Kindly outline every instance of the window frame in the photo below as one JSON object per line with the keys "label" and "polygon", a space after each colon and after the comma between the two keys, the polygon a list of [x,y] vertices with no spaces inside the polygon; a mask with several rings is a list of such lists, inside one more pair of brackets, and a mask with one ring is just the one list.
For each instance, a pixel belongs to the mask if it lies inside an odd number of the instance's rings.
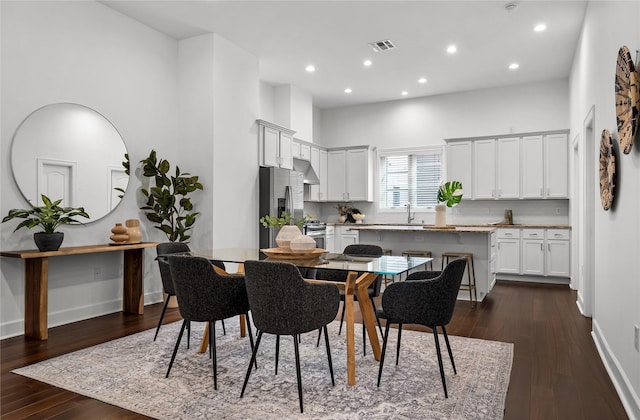
{"label": "window frame", "polygon": [[[383,207],[383,175],[384,177],[382,159],[388,157],[392,156],[427,155],[439,155],[440,159],[440,170],[438,182],[438,186],[441,185],[445,177],[445,159],[444,146],[424,146],[420,147],[395,148],[378,150],[377,157],[377,167],[378,171],[377,182],[377,198],[378,200],[377,211],[381,213],[385,212],[390,213],[406,212],[406,203],[398,207]],[[435,212],[435,204],[430,206],[418,206],[412,203],[412,210],[423,212]],[[415,199],[411,201],[416,202]]]}

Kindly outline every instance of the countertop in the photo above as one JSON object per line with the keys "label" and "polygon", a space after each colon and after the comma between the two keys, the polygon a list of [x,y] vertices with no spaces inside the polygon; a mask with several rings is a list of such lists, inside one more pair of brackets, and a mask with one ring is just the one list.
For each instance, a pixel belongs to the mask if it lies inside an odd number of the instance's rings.
{"label": "countertop", "polygon": [[456,224],[454,229],[443,229],[437,228],[433,225],[428,225],[412,224],[372,223],[364,223],[360,224],[348,223],[327,223],[328,225],[339,226],[348,226],[351,228],[361,230],[384,230],[407,231],[417,230],[432,231],[475,232],[479,233],[484,232],[492,232],[497,228],[511,228],[515,229],[524,228],[532,229],[536,228],[543,229],[571,229],[571,226],[566,224],[514,224],[510,225],[502,224]]}
{"label": "countertop", "polygon": [[351,230],[384,231],[406,232],[410,231],[415,232],[434,232],[457,233],[491,233],[495,231],[496,227],[489,227],[485,226],[481,227],[467,226],[456,226],[453,228],[439,228],[432,225],[376,225],[354,224],[347,224]]}

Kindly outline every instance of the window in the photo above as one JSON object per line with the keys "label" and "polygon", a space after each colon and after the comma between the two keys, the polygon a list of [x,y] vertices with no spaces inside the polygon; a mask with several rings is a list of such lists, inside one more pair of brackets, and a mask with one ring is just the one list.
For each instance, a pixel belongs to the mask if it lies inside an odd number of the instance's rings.
{"label": "window", "polygon": [[435,207],[438,189],[441,181],[442,159],[442,147],[431,147],[428,148],[380,151],[380,209],[392,209],[405,207],[410,202],[412,207],[425,209]]}

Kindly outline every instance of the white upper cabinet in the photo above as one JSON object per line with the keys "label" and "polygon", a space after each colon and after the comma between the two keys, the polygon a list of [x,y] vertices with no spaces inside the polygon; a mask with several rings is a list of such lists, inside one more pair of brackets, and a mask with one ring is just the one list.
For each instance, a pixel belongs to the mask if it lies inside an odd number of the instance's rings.
{"label": "white upper cabinet", "polygon": [[314,147],[310,147],[310,162],[311,166],[317,175],[319,180],[319,185],[310,185],[309,201],[327,201],[327,151]]}
{"label": "white upper cabinet", "polygon": [[545,137],[545,197],[550,198],[568,198],[568,143],[566,134],[550,134]]}
{"label": "white upper cabinet", "polygon": [[542,135],[526,136],[522,138],[522,198],[540,198],[544,197],[544,144]]}
{"label": "white upper cabinet", "polygon": [[367,147],[342,150],[329,150],[327,157],[327,189],[328,201],[373,201],[373,170],[371,150]]}
{"label": "white upper cabinet", "polygon": [[478,199],[491,199],[496,198],[496,141],[492,139],[490,140],[479,140],[474,142],[473,178],[474,182],[473,187],[473,198]]}
{"label": "white upper cabinet", "polygon": [[520,138],[517,137],[513,138],[502,138],[497,141],[497,167],[498,171],[497,180],[497,198],[506,199],[516,199],[520,197]]}
{"label": "white upper cabinet", "polygon": [[300,144],[300,159],[303,160],[310,161],[311,159],[311,149],[310,145],[306,144]]}
{"label": "white upper cabinet", "polygon": [[472,141],[462,141],[460,142],[456,142],[448,143],[446,147],[447,153],[447,177],[446,181],[451,181],[455,180],[461,182],[463,187],[463,200],[473,198],[472,191]]}
{"label": "white upper cabinet", "polygon": [[276,125],[263,120],[258,120],[259,128],[259,144],[260,166],[273,167],[278,167],[286,169],[293,169],[293,131]]}
{"label": "white upper cabinet", "polygon": [[447,139],[447,180],[458,180],[463,183],[464,199],[536,199],[540,198],[553,199],[568,199],[568,148],[567,133],[550,133],[502,136],[495,139]]}
{"label": "white upper cabinet", "polygon": [[531,136],[522,137],[522,160],[523,164],[522,191],[522,198],[568,198],[568,145],[566,133]]}

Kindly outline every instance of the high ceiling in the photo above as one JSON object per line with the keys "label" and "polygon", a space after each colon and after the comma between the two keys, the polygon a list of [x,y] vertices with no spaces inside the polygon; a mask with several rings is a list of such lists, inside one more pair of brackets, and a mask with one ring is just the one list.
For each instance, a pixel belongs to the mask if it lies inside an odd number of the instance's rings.
{"label": "high ceiling", "polygon": [[[515,1],[507,8],[507,1],[330,1],[127,1],[107,0],[102,3],[176,39],[182,39],[210,32],[218,34],[259,58],[261,80],[274,85],[292,84],[312,94],[314,105],[322,109],[557,79],[568,78],[586,7],[586,1]],[[375,53],[368,43],[389,39],[397,48]],[[544,32],[534,32],[533,27],[539,23],[547,24]],[[445,49],[451,44],[458,46],[456,54],[448,54]],[[513,62],[520,64],[518,70],[509,70],[508,65]],[[304,70],[309,63],[317,69],[312,74]],[[368,68],[362,64],[367,58],[373,62]],[[420,77],[428,78],[427,83],[417,83]],[[354,90],[349,95],[343,91],[348,87]]]}

